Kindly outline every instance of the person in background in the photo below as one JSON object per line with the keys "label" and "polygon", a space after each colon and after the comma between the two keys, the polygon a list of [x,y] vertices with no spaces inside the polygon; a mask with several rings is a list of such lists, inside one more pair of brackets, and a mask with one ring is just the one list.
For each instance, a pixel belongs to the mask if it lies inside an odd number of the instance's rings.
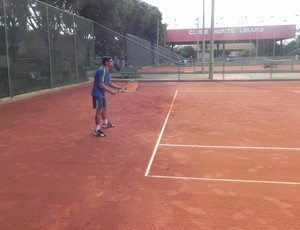
{"label": "person in background", "polygon": [[192,67],[193,61],[193,57],[191,55],[188,60],[189,63]]}

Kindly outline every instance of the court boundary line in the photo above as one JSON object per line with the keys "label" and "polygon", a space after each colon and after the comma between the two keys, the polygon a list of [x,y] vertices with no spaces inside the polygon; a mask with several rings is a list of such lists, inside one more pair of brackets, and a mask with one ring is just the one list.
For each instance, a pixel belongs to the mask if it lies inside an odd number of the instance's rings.
{"label": "court boundary line", "polygon": [[286,147],[270,147],[264,146],[258,147],[260,146],[254,147],[256,146],[222,146],[204,145],[193,145],[175,144],[159,144],[159,146],[172,147],[177,147],[196,148],[206,148],[225,149],[247,149],[266,150],[285,150],[296,151],[300,151],[300,148],[296,147],[290,147],[292,148]]}
{"label": "court boundary line", "polygon": [[180,90],[180,93],[225,93],[223,92],[230,93],[237,93],[235,92],[242,93],[256,92],[259,91],[263,92],[266,91],[270,91],[268,90],[244,90],[240,89],[234,90],[227,90],[221,89],[223,90]]}
{"label": "court boundary line", "polygon": [[145,177],[147,177],[148,176],[152,165],[160,142],[164,131],[170,115],[172,109],[175,102],[176,96],[177,98],[178,90],[176,90],[171,104],[168,112],[163,125],[160,133],[157,140],[156,144],[152,153],[152,155],[149,162],[145,173]]}
{"label": "court boundary line", "polygon": [[[300,185],[300,182],[276,181],[252,180],[230,179],[215,178],[195,177],[174,176],[154,175],[150,175],[150,171],[159,146],[174,147],[178,147],[201,148],[207,148],[230,149],[250,149],[273,150],[286,150],[299,151],[300,148],[275,147],[271,147],[239,146],[220,146],[198,145],[190,145],[168,144],[160,144],[164,131],[168,121],[169,117],[177,96],[179,90],[176,90],[171,104],[163,125],[150,159],[146,171],[144,175],[145,177],[163,179],[191,180],[198,181],[224,182],[245,183],[269,184],[290,185]],[[191,93],[195,93],[200,92],[198,93],[213,92],[211,91],[181,91],[179,92]],[[287,92],[300,93],[300,91],[294,90],[284,90]],[[250,90],[253,91],[255,90]]]}
{"label": "court boundary line", "polygon": [[[225,93],[223,92],[230,93],[245,93],[262,92],[268,92],[272,89],[254,89],[250,90],[234,89],[227,90],[221,89],[223,90],[181,90],[180,93]],[[290,89],[284,90],[280,90],[274,89],[277,90],[279,92],[288,92],[293,93],[300,94],[300,90]]]}
{"label": "court boundary line", "polygon": [[254,180],[250,180],[232,179],[212,178],[191,177],[173,176],[168,176],[154,175],[150,175],[147,177],[162,179],[168,179],[187,180],[202,181],[219,182],[223,182],[242,183],[249,183],[266,184],[270,184],[289,185],[300,185],[300,182],[296,182],[280,181],[272,181]]}
{"label": "court boundary line", "polygon": [[[300,182],[279,181],[259,180],[250,180],[232,179],[214,178],[196,177],[174,176],[154,175],[148,175],[148,177],[156,178],[161,179],[168,179],[185,180],[202,181],[221,182],[242,183],[247,183],[266,184],[270,184],[289,185],[300,185]],[[159,146],[172,147],[177,147],[198,148],[205,148],[226,149],[251,149],[272,150],[284,150],[299,151],[300,149],[300,148],[296,148],[276,147],[265,147],[243,146],[220,146],[198,145],[191,145],[171,144],[159,144]]]}

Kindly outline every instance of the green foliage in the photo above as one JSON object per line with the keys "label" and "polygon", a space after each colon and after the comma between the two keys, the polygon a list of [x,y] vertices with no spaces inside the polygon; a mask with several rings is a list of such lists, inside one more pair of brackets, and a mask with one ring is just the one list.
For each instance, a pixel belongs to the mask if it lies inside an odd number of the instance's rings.
{"label": "green foliage", "polygon": [[295,39],[286,45],[285,49],[286,51],[285,50],[286,55],[291,56],[296,55],[300,55],[300,27],[297,31],[298,34],[296,35]]}
{"label": "green foliage", "polygon": [[183,46],[182,49],[181,47],[179,51],[180,55],[181,56],[187,58],[191,56],[193,57],[195,52],[194,48],[191,46]]}
{"label": "green foliage", "polygon": [[[108,30],[102,28],[101,25],[124,36],[127,34],[131,34],[142,38],[156,44],[157,42],[157,34],[159,34],[159,45],[163,46],[165,33],[167,25],[161,23],[162,15],[158,8],[151,5],[140,0],[41,0],[44,2],[57,7],[63,10],[68,11],[93,21],[97,24],[94,28],[95,42],[95,53],[101,56],[104,54],[108,54],[112,56],[126,57],[126,53],[125,42],[123,38]],[[159,27],[159,32],[156,31]]]}
{"label": "green foliage", "polygon": [[156,44],[157,34],[157,27],[159,22],[159,33],[160,37],[159,39],[162,43],[164,39],[164,32],[167,26],[162,24],[161,25],[162,15],[158,8],[151,5],[140,0],[41,0],[41,1],[59,8],[79,15],[94,21],[111,29],[121,34],[125,35],[128,33],[141,37]]}

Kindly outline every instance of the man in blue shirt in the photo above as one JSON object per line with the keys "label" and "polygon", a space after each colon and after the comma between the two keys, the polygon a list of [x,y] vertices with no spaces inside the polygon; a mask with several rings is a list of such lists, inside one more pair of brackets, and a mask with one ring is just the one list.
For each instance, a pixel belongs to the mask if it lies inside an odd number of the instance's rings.
{"label": "man in blue shirt", "polygon": [[107,92],[111,94],[111,95],[115,95],[121,87],[118,86],[112,83],[110,79],[110,74],[109,70],[111,69],[113,65],[113,61],[111,57],[105,55],[102,59],[102,64],[104,65],[97,69],[94,77],[94,81],[91,94],[92,96],[93,104],[93,108],[96,109],[95,120],[95,122],[96,126],[94,134],[95,136],[104,137],[105,135],[101,129],[100,125],[101,117],[103,120],[103,127],[110,128],[114,127],[114,125],[109,122],[106,115],[106,100],[105,93]]}

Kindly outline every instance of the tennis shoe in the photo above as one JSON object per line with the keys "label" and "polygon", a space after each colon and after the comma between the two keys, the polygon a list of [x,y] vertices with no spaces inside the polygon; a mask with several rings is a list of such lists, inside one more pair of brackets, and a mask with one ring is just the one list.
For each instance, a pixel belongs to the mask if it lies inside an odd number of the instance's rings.
{"label": "tennis shoe", "polygon": [[114,125],[109,122],[108,123],[104,124],[106,123],[103,123],[103,127],[106,128],[111,128],[116,127]]}
{"label": "tennis shoe", "polygon": [[94,135],[94,136],[105,137],[105,134],[103,132],[103,130],[102,132],[99,128],[99,130],[95,130]]}

